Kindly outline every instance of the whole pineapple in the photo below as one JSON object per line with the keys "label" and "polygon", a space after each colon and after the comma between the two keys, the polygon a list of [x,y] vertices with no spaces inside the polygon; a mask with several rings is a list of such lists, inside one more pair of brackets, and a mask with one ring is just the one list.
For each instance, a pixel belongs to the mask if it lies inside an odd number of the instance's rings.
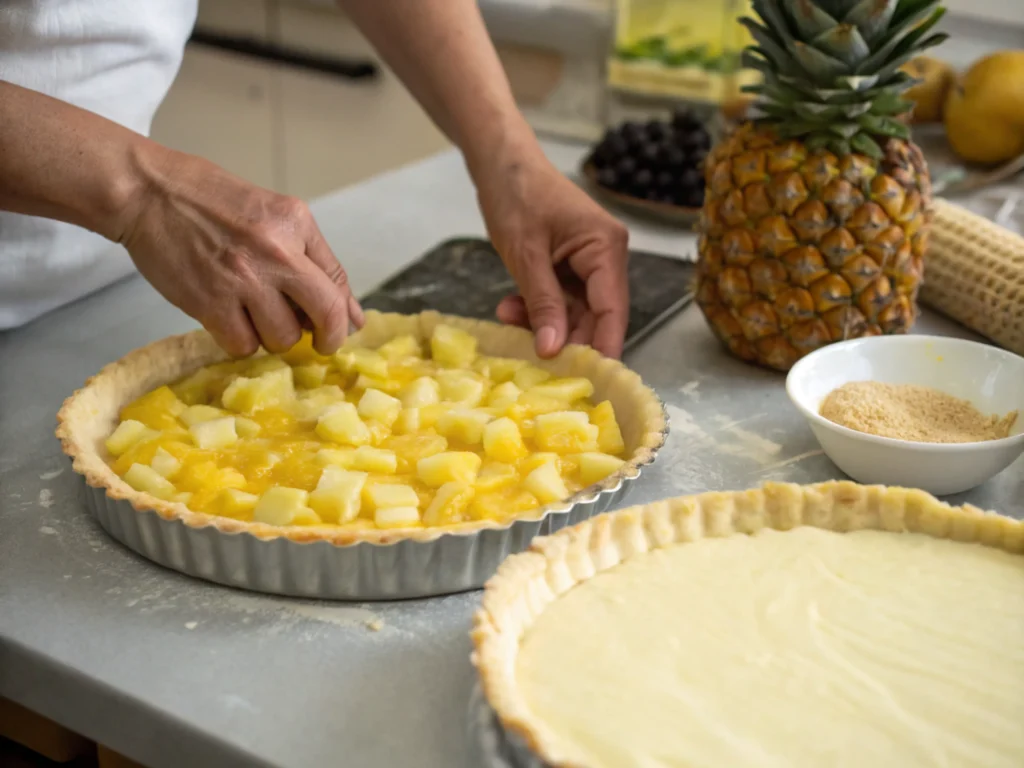
{"label": "whole pineapple", "polygon": [[931,205],[929,175],[921,151],[910,140],[904,117],[913,105],[900,96],[916,82],[899,67],[947,36],[929,33],[944,12],[936,0],[753,0],[753,9],[762,22],[742,18],[757,43],[744,52],[743,64],[761,71],[763,83],[744,89],[758,94],[759,119],[742,124],[710,152],[705,171],[707,190],[699,228],[698,302],[713,330],[737,357],[785,371],[802,356],[825,344],[861,336],[906,332],[915,321]]}

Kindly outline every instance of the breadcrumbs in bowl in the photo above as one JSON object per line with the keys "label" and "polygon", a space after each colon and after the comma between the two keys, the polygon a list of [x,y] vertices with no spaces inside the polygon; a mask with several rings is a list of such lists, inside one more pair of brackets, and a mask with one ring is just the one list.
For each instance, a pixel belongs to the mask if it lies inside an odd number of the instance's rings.
{"label": "breadcrumbs in bowl", "polygon": [[806,356],[792,368],[787,378],[787,392],[830,459],[845,473],[861,483],[915,487],[940,495],[958,493],[985,482],[1013,463],[1024,451],[1024,424],[1017,414],[1024,410],[1024,358],[990,345],[954,338],[911,335],[872,337],[829,345]]}

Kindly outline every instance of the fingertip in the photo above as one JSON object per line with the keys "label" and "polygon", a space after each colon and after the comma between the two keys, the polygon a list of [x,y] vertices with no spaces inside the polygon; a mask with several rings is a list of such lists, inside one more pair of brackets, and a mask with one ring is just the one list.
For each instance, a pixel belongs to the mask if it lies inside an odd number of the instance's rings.
{"label": "fingertip", "polygon": [[356,329],[361,329],[365,324],[365,313],[359,302],[355,297],[356,296],[350,294],[349,299],[349,318]]}
{"label": "fingertip", "polygon": [[559,339],[557,330],[551,326],[546,326],[539,329],[536,334],[536,350],[539,356],[546,358],[552,357],[560,351]]}
{"label": "fingertip", "polygon": [[495,311],[495,315],[499,321],[505,324],[513,324],[515,315],[514,311],[510,305],[503,300],[497,307]]}
{"label": "fingertip", "polygon": [[603,323],[599,320],[594,333],[593,347],[602,354],[613,359],[620,359],[623,354],[625,330],[611,324],[607,320]]}
{"label": "fingertip", "polygon": [[529,316],[524,302],[521,296],[517,295],[512,295],[504,298],[499,304],[495,313],[499,321],[505,324],[530,329],[530,325]]}

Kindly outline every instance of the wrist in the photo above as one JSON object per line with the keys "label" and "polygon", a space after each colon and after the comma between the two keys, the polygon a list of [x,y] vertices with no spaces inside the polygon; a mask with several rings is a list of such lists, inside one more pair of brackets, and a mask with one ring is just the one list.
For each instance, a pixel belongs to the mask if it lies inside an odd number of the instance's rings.
{"label": "wrist", "polygon": [[139,217],[163,178],[162,168],[169,150],[141,135],[126,143],[109,175],[104,194],[99,202],[101,209],[98,213],[100,224],[95,230],[110,240],[123,244],[129,239]]}
{"label": "wrist", "polygon": [[477,188],[495,178],[501,178],[510,173],[514,173],[537,163],[546,163],[546,158],[533,131],[523,117],[517,113],[510,119],[492,122],[488,129],[477,133],[477,138],[462,148],[468,171]]}

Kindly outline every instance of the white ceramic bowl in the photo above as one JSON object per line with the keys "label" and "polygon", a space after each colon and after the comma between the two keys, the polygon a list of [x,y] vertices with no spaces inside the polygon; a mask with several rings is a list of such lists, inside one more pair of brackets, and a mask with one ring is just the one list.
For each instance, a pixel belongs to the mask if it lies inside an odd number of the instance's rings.
{"label": "white ceramic bowl", "polygon": [[[1024,358],[993,346],[949,337],[909,335],[871,337],[828,345],[802,358],[789,372],[786,383],[788,396],[805,417],[827,456],[850,477],[863,483],[919,488],[938,495],[957,493],[980,485],[1013,463],[1024,451]],[[921,443],[870,435],[835,424],[819,415],[820,404],[829,393],[847,382],[867,381],[928,386],[969,401],[983,413],[1004,414],[1017,409],[1020,413],[1009,437],[991,441],[953,444]]]}

